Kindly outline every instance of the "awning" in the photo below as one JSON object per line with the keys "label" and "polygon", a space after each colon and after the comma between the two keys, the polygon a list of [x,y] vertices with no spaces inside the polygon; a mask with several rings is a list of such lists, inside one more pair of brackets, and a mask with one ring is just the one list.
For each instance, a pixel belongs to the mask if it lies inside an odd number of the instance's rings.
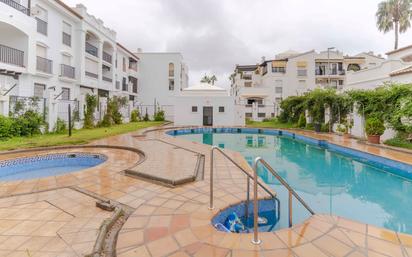
{"label": "awning", "polygon": [[297,63],[297,67],[302,68],[306,68],[307,66],[307,62],[305,61],[298,61]]}
{"label": "awning", "polygon": [[287,63],[288,62],[282,61],[272,61],[272,67],[280,67],[285,68]]}

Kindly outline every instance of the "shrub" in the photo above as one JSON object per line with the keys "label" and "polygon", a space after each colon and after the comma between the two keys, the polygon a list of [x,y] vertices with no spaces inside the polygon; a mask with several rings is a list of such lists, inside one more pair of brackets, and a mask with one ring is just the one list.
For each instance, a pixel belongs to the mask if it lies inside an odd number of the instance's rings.
{"label": "shrub", "polygon": [[321,132],[329,132],[329,123],[324,123],[322,124],[321,125]]}
{"label": "shrub", "polygon": [[305,129],[310,130],[314,130],[314,124],[312,123],[307,123]]}
{"label": "shrub", "polygon": [[300,128],[305,128],[306,126],[306,118],[304,113],[301,113],[299,117],[298,124],[297,126]]}
{"label": "shrub", "polygon": [[381,135],[384,133],[385,129],[385,128],[384,124],[382,120],[376,117],[371,117],[367,119],[366,122],[365,128],[367,135]]}
{"label": "shrub", "polygon": [[139,110],[136,109],[132,111],[131,114],[131,122],[138,122],[140,119],[140,115]]}
{"label": "shrub", "polygon": [[54,133],[61,134],[65,133],[67,130],[66,122],[63,120],[59,118],[58,118],[55,125],[54,132]]}
{"label": "shrub", "polygon": [[28,110],[22,115],[15,119],[15,121],[16,135],[25,136],[31,136],[36,134],[40,134],[40,126],[44,124],[43,119],[43,117],[38,113],[32,110]]}
{"label": "shrub", "polygon": [[165,119],[165,112],[162,110],[158,110],[154,116],[154,120],[157,121],[164,121]]}
{"label": "shrub", "polygon": [[0,115],[0,139],[4,139],[12,137],[16,135],[15,127],[15,123],[13,119]]}
{"label": "shrub", "polygon": [[145,122],[150,121],[148,113],[146,111],[145,117],[144,115],[143,121],[147,121]]}

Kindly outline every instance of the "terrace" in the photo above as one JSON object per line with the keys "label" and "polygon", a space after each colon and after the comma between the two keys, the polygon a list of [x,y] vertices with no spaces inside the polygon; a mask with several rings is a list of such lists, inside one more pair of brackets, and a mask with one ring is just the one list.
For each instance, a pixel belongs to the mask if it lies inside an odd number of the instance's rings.
{"label": "terrace", "polygon": [[[109,200],[117,206],[125,209],[126,213],[116,241],[105,241],[103,246],[111,245],[115,247],[117,256],[255,256],[259,254],[267,256],[408,256],[412,247],[410,235],[399,233],[335,216],[317,214],[294,226],[269,233],[259,233],[260,245],[251,244],[252,234],[240,234],[219,232],[211,224],[211,219],[223,209],[246,198],[246,177],[239,168],[252,172],[243,156],[230,150],[224,152],[241,166],[236,166],[221,154],[215,153],[213,165],[216,171],[214,182],[214,210],[209,209],[210,146],[191,142],[166,135],[164,130],[147,130],[119,136],[99,139],[86,148],[81,147],[55,149],[54,152],[71,152],[100,153],[106,155],[108,159],[105,163],[85,170],[60,176],[18,181],[3,181],[0,203],[1,218],[14,213],[31,213],[32,218],[17,214],[13,219],[3,219],[4,228],[0,234],[6,238],[4,244],[0,244],[0,250],[33,255],[85,255],[95,252],[101,225],[105,219],[114,219],[116,212],[104,211],[94,206],[95,201]],[[324,140],[412,164],[410,156],[358,143],[354,140],[330,135],[319,135],[306,131],[303,135]],[[44,150],[26,152],[3,153],[0,158],[5,159],[37,154],[44,154]],[[258,194],[263,198],[267,193],[259,189]],[[116,148],[104,148],[105,144]],[[144,148],[144,152],[132,150]]]}

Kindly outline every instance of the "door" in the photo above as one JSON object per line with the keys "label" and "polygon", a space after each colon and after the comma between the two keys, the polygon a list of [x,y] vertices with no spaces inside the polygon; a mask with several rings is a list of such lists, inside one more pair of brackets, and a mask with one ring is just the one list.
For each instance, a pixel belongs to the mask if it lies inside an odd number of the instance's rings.
{"label": "door", "polygon": [[213,126],[213,107],[203,107],[203,126]]}

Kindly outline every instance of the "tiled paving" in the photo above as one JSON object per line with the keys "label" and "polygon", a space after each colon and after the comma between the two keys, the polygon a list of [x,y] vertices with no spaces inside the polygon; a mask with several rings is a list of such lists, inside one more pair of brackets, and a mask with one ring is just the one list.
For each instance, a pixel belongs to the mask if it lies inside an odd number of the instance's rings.
{"label": "tiled paving", "polygon": [[[252,234],[229,234],[216,231],[210,223],[211,218],[221,209],[245,199],[245,186],[246,176],[218,153],[214,163],[216,172],[215,181],[215,210],[209,210],[209,155],[210,147],[167,136],[161,131],[148,132],[146,137],[135,138],[130,134],[99,140],[95,144],[119,145],[139,148],[146,153],[146,161],[142,163],[150,167],[150,160],[166,162],[175,158],[177,149],[173,148],[163,152],[165,145],[162,140],[205,155],[205,179],[173,188],[166,187],[124,175],[121,171],[129,169],[139,160],[139,156],[128,151],[111,149],[83,149],[88,152],[105,153],[109,158],[107,162],[94,168],[66,175],[44,179],[1,183],[0,216],[0,256],[81,256],[85,253],[91,252],[96,234],[95,229],[109,213],[90,207],[95,202],[89,197],[69,189],[62,189],[39,193],[36,191],[75,185],[82,189],[125,204],[135,209],[122,228],[117,241],[117,256],[121,257],[191,256],[233,256],[296,256],[397,256],[412,257],[412,236],[401,234],[348,220],[343,218],[326,215],[315,215],[302,224],[297,224],[291,229],[285,229],[271,233],[260,233],[262,244],[256,246],[250,243]],[[153,173],[172,174],[178,172],[177,165],[157,165]],[[370,151],[378,151],[386,156],[410,161],[410,156],[400,155],[396,152],[372,147]],[[249,169],[246,162],[240,154],[228,151],[245,169]],[[193,165],[196,154],[185,155],[181,165],[187,164]],[[355,140],[345,140],[340,143],[361,148],[366,147],[357,144]],[[90,230],[83,231],[85,220],[91,221]],[[31,194],[15,197],[6,197],[14,194],[31,192]],[[73,219],[83,220],[76,225],[68,226]],[[54,222],[49,229],[42,228],[50,222]],[[13,245],[12,249],[1,248],[6,245]],[[73,231],[65,231],[65,227],[70,227]],[[266,196],[264,192],[259,191],[260,196]],[[17,224],[13,217],[20,219]],[[33,222],[29,227],[26,222]],[[64,218],[56,220],[59,215]],[[87,242],[76,240],[87,239]],[[35,254],[27,255],[27,251]],[[67,200],[72,198],[80,200]]]}

